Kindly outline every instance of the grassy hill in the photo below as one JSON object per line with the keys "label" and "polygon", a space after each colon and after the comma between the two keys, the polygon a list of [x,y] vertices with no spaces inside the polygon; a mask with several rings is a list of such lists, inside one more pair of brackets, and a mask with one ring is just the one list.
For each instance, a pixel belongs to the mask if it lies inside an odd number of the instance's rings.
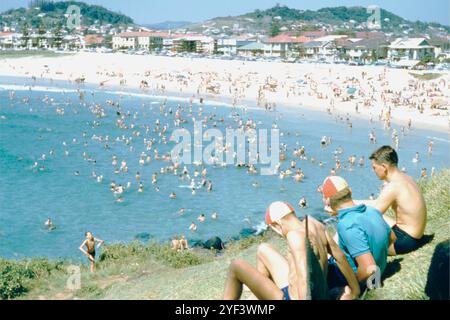
{"label": "grassy hill", "polygon": [[81,24],[84,26],[89,26],[95,23],[102,25],[108,24],[117,25],[133,25],[133,20],[125,15],[111,11],[101,6],[95,5],[91,5],[78,1],[62,1],[56,2],[45,0],[33,0],[28,8],[11,9],[0,14],[0,26],[5,25],[16,25],[20,27],[26,22],[30,28],[38,28],[42,20],[47,29],[54,27],[60,22],[63,26],[66,19],[65,15],[69,6],[74,5],[80,7],[81,15]]}
{"label": "grassy hill", "polygon": [[[301,10],[287,7],[286,6],[277,5],[266,10],[256,10],[253,12],[238,16],[218,17],[205,22],[189,26],[189,29],[199,31],[206,26],[212,26],[217,29],[222,30],[224,26],[231,28],[236,24],[248,32],[259,32],[268,33],[275,19],[280,28],[286,27],[288,31],[292,31],[292,26],[302,24],[302,27],[295,29],[303,31],[319,29],[321,25],[332,25],[343,31],[357,31],[368,30],[365,25],[368,19],[373,14],[367,12],[367,8],[358,6],[352,7],[343,7],[345,6],[323,8],[316,11],[312,10]],[[433,34],[444,32],[450,32],[450,27],[436,23],[412,22],[407,20],[384,9],[380,8],[381,24],[381,31],[386,32],[392,32],[400,34],[405,30],[410,28],[413,30],[410,34],[429,33]],[[360,30],[355,27],[362,23],[364,28]]]}
{"label": "grassy hill", "polygon": [[[115,244],[105,247],[99,259],[98,268],[94,274],[89,273],[86,265],[79,265],[81,269],[81,289],[76,291],[67,290],[66,285],[69,275],[67,271],[70,261],[52,261],[36,258],[31,260],[15,261],[0,260],[0,298],[41,299],[183,299],[191,300],[206,299],[221,299],[229,263],[233,258],[240,257],[255,265],[256,247],[260,242],[269,242],[282,251],[286,251],[284,242],[270,231],[261,236],[249,238],[229,243],[226,250],[220,255],[201,249],[176,253],[168,246],[151,243],[145,245],[137,242],[126,244]],[[446,170],[429,180],[423,180],[419,182],[424,194],[428,210],[428,219],[426,235],[434,234],[434,240],[413,253],[389,258],[382,288],[367,292],[363,299],[429,299],[424,291],[427,280],[427,274],[433,252],[437,244],[449,238],[450,219],[449,221],[450,203],[449,190],[450,170]],[[249,298],[249,293],[244,291],[244,299]]]}

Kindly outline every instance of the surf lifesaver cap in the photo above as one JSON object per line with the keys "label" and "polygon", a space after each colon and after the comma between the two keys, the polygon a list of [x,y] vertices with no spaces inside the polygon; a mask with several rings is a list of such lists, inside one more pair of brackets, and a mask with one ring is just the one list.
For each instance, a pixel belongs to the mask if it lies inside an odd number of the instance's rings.
{"label": "surf lifesaver cap", "polygon": [[265,216],[265,221],[267,225],[271,225],[275,222],[279,221],[285,216],[291,213],[292,213],[296,212],[293,206],[286,202],[280,201],[276,201],[278,202],[274,202],[267,208]]}
{"label": "surf lifesaver cap", "polygon": [[324,181],[322,187],[322,191],[324,198],[328,199],[329,198],[335,195],[339,192],[349,187],[348,182],[347,184],[346,180],[339,176],[328,176]]}

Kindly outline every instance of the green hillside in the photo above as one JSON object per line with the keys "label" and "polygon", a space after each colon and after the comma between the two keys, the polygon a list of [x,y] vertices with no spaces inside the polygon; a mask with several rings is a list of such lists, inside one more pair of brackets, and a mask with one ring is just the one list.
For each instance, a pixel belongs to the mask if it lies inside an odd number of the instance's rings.
{"label": "green hillside", "polygon": [[33,0],[28,8],[11,9],[0,14],[0,25],[13,25],[21,26],[25,23],[34,28],[38,28],[42,20],[48,29],[55,26],[60,22],[63,26],[66,19],[65,15],[69,6],[74,5],[80,7],[82,17],[81,24],[85,26],[89,26],[95,23],[102,25],[108,24],[117,25],[129,25],[133,24],[133,20],[129,17],[125,15],[111,11],[101,6],[87,4],[83,2],[75,1],[64,1],[56,2],[45,0]]}
{"label": "green hillside", "polygon": [[[285,27],[290,31],[307,31],[320,29],[320,25],[333,25],[337,30],[348,31],[364,31],[368,30],[365,24],[372,13],[367,11],[367,7],[343,7],[345,6],[324,8],[317,10],[303,10],[291,8],[285,6],[277,5],[273,7],[265,10],[256,10],[253,12],[237,16],[219,17],[210,20],[204,23],[194,24],[188,27],[190,30],[201,31],[205,25],[214,27],[220,30],[225,26],[230,29],[237,24],[248,32],[258,32],[269,33],[274,23],[280,28]],[[450,27],[442,25],[437,23],[413,22],[407,20],[384,9],[380,8],[381,30],[379,31],[401,34],[407,29],[410,34],[431,33],[429,34],[450,33]],[[301,27],[292,29],[292,26],[297,26],[301,25]]]}

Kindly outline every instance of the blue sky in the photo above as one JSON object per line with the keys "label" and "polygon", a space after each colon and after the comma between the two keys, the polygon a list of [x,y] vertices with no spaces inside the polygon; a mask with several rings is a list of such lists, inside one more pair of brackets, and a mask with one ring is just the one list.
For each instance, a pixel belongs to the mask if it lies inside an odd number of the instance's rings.
{"label": "blue sky", "polygon": [[[418,20],[429,22],[438,22],[442,24],[450,25],[450,0],[338,0],[233,0],[110,0],[86,0],[83,2],[102,5],[115,11],[119,11],[130,16],[138,23],[154,23],[169,20],[198,22],[219,16],[236,15],[246,13],[258,9],[267,9],[278,3],[294,8],[315,10],[323,7],[342,6],[366,6],[375,4],[400,16],[413,21]],[[27,6],[29,0],[0,0],[0,12],[12,8]]]}

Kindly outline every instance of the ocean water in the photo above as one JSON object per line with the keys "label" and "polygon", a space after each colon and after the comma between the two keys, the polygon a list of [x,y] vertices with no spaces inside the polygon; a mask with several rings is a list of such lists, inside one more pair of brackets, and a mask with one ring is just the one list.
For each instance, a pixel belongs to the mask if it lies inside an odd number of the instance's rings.
{"label": "ocean water", "polygon": [[[154,160],[141,167],[138,162],[141,152],[146,152],[143,138],[154,138],[160,155],[170,151],[175,145],[158,143],[161,137],[151,131],[147,135],[143,126],[154,128],[156,119],[169,124],[167,139],[173,129],[174,114],[179,104],[188,112],[189,99],[167,99],[167,108],[172,107],[174,112],[166,117],[158,110],[164,98],[120,89],[120,93],[111,89],[100,90],[86,86],[80,88],[84,96],[82,100],[76,87],[64,82],[41,81],[34,83],[27,79],[0,78],[0,256],[10,258],[36,256],[81,258],[79,247],[87,230],[107,242],[132,241],[138,233],[149,233],[155,240],[166,241],[175,234],[183,234],[190,240],[206,240],[215,235],[227,240],[237,235],[244,228],[262,228],[265,209],[273,201],[282,200],[291,202],[297,209],[298,216],[306,213],[325,219],[320,193],[315,190],[334,166],[334,151],[340,147],[342,151],[340,158],[344,168],[339,172],[351,185],[355,198],[365,198],[378,193],[381,183],[372,172],[368,157],[375,148],[384,144],[392,144],[392,130],[384,130],[382,123],[353,118],[351,130],[345,121],[337,121],[336,117],[319,112],[278,107],[276,113],[255,109],[245,109],[205,102],[203,116],[215,115],[225,120],[216,127],[224,133],[227,126],[236,127],[232,113],[241,115],[244,120],[251,118],[259,123],[258,128],[270,128],[275,121],[281,130],[280,142],[288,145],[287,160],[282,163],[281,170],[289,167],[293,149],[304,145],[308,157],[316,157],[316,163],[297,159],[297,168],[301,168],[307,176],[302,183],[296,183],[292,177],[280,179],[278,175],[266,176],[248,174],[245,168],[205,166],[213,186],[212,193],[200,188],[193,197],[188,180],[182,181],[172,174],[159,174],[160,168],[170,164],[165,161]],[[449,165],[449,138],[447,133],[413,128],[402,134],[400,126],[393,124],[400,137],[400,167],[405,167],[410,175],[418,179],[422,167],[426,167],[429,175],[433,166],[438,170]],[[116,127],[116,109],[106,104],[107,99],[120,102],[121,113],[131,113],[126,119],[127,124],[135,123],[135,128],[126,130]],[[109,188],[112,180],[125,185],[129,180],[133,185],[124,194],[124,203],[117,203]],[[126,159],[129,170],[128,174],[115,174],[112,159],[114,153],[121,162]],[[351,155],[366,156],[366,166],[348,168],[346,159]],[[98,102],[105,110],[107,117],[97,118],[89,109]],[[109,149],[104,149],[105,143],[91,139],[93,135],[110,136]],[[52,233],[43,228],[46,218],[50,216],[57,227]],[[128,145],[123,141],[115,141],[117,137],[131,137],[133,131],[141,131]],[[332,137],[332,143],[324,149],[319,141],[323,135]],[[145,192],[139,194],[135,173],[139,171]],[[378,142],[375,146],[369,142],[368,134],[372,128],[376,133]],[[151,174],[158,171],[158,193],[151,183]],[[302,196],[308,200],[308,208],[300,209],[297,204]],[[430,140],[434,142],[433,155],[427,156],[427,147]],[[105,177],[100,184],[91,175],[92,171]],[[83,151],[96,160],[95,164],[83,159]],[[199,228],[193,234],[188,228],[193,221]],[[196,220],[197,216],[203,213],[207,220],[202,224]],[[201,106],[196,100],[193,105],[194,117]],[[190,122],[183,126],[192,131],[192,117],[186,117]],[[416,163],[412,161],[417,150],[420,154],[420,161]],[[177,200],[168,199],[170,192],[176,192]],[[201,167],[188,165],[191,175],[196,167],[200,172]],[[210,216],[216,210],[219,219],[213,221]],[[64,116],[57,113],[56,108],[64,108]],[[187,210],[181,217],[178,213],[181,207]],[[324,163],[323,169],[318,166],[319,160]],[[31,90],[22,84],[33,85]]]}

